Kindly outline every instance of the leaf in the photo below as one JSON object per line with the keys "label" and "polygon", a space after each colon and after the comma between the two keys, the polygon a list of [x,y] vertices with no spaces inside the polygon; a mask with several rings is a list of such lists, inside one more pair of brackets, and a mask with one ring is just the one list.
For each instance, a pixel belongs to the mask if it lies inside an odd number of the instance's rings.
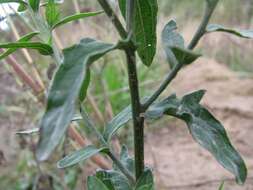
{"label": "leaf", "polygon": [[239,37],[252,39],[253,37],[253,30],[245,30],[237,29],[227,28],[223,26],[216,24],[211,24],[207,26],[206,31],[209,32],[224,32],[229,33],[235,35]]}
{"label": "leaf", "polygon": [[21,0],[0,0],[0,4],[7,3],[17,3],[25,5],[27,5],[27,3],[25,1]]}
{"label": "leaf", "polygon": [[22,48],[33,49],[37,50],[43,55],[50,55],[54,52],[53,51],[52,47],[47,44],[39,42],[29,42],[21,41],[23,42],[18,42],[6,43],[0,44],[0,48],[5,48],[3,49],[9,48],[17,50],[18,49]]}
{"label": "leaf", "polygon": [[[137,51],[142,61],[146,66],[150,66],[151,65],[156,52],[156,46],[157,40],[156,33],[157,19],[157,15],[158,9],[157,0],[136,0],[136,6],[135,4],[136,9],[135,13],[134,34],[134,38],[138,46]],[[125,17],[126,9],[126,0],[119,0],[119,3],[122,15]]]}
{"label": "leaf", "polygon": [[242,184],[245,182],[247,175],[247,170],[245,164],[243,160],[239,154],[232,145],[222,124],[206,109],[201,105],[199,103],[205,92],[204,89],[196,92],[186,95],[181,99],[178,99],[175,94],[162,101],[151,106],[149,110],[147,111],[146,116],[148,118],[156,119],[162,116],[162,114],[165,114],[173,116],[183,120],[187,123],[189,129],[192,136],[199,144],[210,152],[222,166],[235,175],[237,183]]}
{"label": "leaf", "polygon": [[175,21],[174,20],[170,20],[165,26],[162,32],[162,42],[164,50],[165,50],[166,56],[171,68],[180,63],[182,63],[185,65],[189,64],[193,62],[202,55],[198,54],[197,54],[185,48],[184,44],[184,40],[182,36],[178,33],[174,31],[177,29],[177,25]]}
{"label": "leaf", "polygon": [[25,12],[23,11],[27,10],[27,6],[25,4],[21,3],[20,4],[18,7],[17,11],[20,12]]}
{"label": "leaf", "polygon": [[85,100],[88,88],[90,81],[90,72],[89,68],[87,68],[86,75],[81,87],[79,95],[79,99],[81,103],[82,102]]}
{"label": "leaf", "polygon": [[78,98],[83,82],[87,75],[86,71],[92,63],[101,57],[106,53],[115,49],[117,47],[113,45],[101,42],[89,38],[85,38],[78,44],[64,50],[64,61],[57,71],[54,77],[51,88],[49,92],[47,106],[46,110],[41,122],[40,127],[41,132],[40,139],[37,150],[36,155],[39,160],[46,160],[58,144],[65,133],[75,113],[75,102]]}
{"label": "leaf", "polygon": [[57,167],[60,168],[64,168],[72,166],[79,163],[80,162],[86,160],[95,155],[108,149],[109,148],[102,148],[98,149],[94,146],[90,145],[91,146],[88,146],[72,153],[59,161],[58,160]]}
{"label": "leaf", "polygon": [[28,0],[30,6],[34,12],[37,12],[39,9],[40,4],[40,0]]}
{"label": "leaf", "polygon": [[220,190],[225,190],[225,182],[223,181],[220,186],[219,189]]}
{"label": "leaf", "polygon": [[46,17],[46,19],[49,26],[52,27],[55,23],[59,21],[60,14],[59,9],[58,9],[54,0],[49,0],[46,7],[46,13],[45,11]]}
{"label": "leaf", "polygon": [[174,55],[177,60],[178,63],[184,63],[184,65],[190,64],[200,57],[202,55],[198,54],[194,53],[194,52],[189,50],[177,47],[171,47],[171,49]]}
{"label": "leaf", "polygon": [[116,132],[116,131],[128,122],[132,117],[132,115],[131,106],[128,106],[118,114],[106,125],[105,130],[103,134],[104,137],[107,142],[109,142],[111,138]]}
{"label": "leaf", "polygon": [[206,0],[209,7],[209,8],[214,9],[212,8],[216,7],[217,4],[219,0]]}
{"label": "leaf", "polygon": [[[26,42],[28,41],[36,35],[40,34],[38,33],[40,32],[34,32],[30,33],[26,35],[25,35],[18,40],[18,42]],[[16,51],[18,48],[11,48],[7,50],[3,53],[1,54],[0,55],[0,60],[6,57]]]}
{"label": "leaf", "polygon": [[22,131],[17,131],[16,134],[21,135],[30,135],[35,133],[36,135],[39,131],[39,128],[35,128],[31,129]]}
{"label": "leaf", "polygon": [[110,190],[112,189],[108,189],[103,182],[96,177],[94,176],[89,176],[87,180],[87,190]]}
{"label": "leaf", "polygon": [[84,13],[80,13],[69,16],[66,17],[56,23],[52,26],[52,29],[56,29],[55,28],[70,22],[84,18],[89,17],[95,16],[100,14],[104,12],[103,11],[100,11],[96,12],[92,12]]}
{"label": "leaf", "polygon": [[135,190],[154,190],[154,183],[152,171],[149,169],[145,169],[145,170],[142,175],[138,180],[136,185]]}
{"label": "leaf", "polygon": [[135,163],[133,158],[129,156],[129,154],[127,146],[123,145],[121,151],[120,156],[120,160],[122,163],[128,170],[129,171],[132,173],[135,173]]}
{"label": "leaf", "polygon": [[102,181],[107,187],[108,189],[113,190],[132,190],[132,189],[128,181],[128,180],[124,175],[117,171],[111,170],[98,170],[96,173],[96,177]]}
{"label": "leaf", "polygon": [[[134,176],[135,172],[135,164],[134,160],[129,154],[128,149],[126,145],[123,145],[121,149],[120,156],[120,160],[123,166]],[[116,164],[113,164],[113,168],[119,172],[121,172],[120,170]]]}
{"label": "leaf", "polygon": [[177,64],[177,60],[171,49],[173,47],[177,47],[184,48],[184,40],[182,36],[178,33],[174,31],[177,29],[177,25],[175,21],[174,20],[170,20],[165,26],[162,32],[162,44],[166,54],[167,60],[169,63],[171,68],[172,68]]}

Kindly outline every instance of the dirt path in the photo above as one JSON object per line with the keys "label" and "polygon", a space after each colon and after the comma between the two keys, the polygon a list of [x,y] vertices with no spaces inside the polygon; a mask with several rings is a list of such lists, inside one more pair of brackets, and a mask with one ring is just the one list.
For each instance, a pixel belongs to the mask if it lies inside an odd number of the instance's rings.
{"label": "dirt path", "polygon": [[[233,143],[241,153],[247,164],[249,172],[249,177],[253,177],[253,79],[240,79],[231,71],[224,66],[214,61],[202,58],[198,62],[187,67],[179,74],[177,79],[167,93],[175,92],[180,96],[188,92],[200,89],[206,89],[207,93],[202,103],[207,106],[212,113],[223,123]],[[184,123],[177,121],[160,124],[168,126],[147,135],[147,145],[146,152],[148,155],[147,162],[155,168],[157,179],[162,186],[159,190],[163,189],[178,190],[176,189],[189,190],[217,190],[220,182],[215,181],[228,178],[233,178],[233,176],[221,167],[217,163],[208,152],[198,146],[192,139]],[[249,178],[246,186],[240,187],[231,182],[226,183],[227,190],[253,190],[253,178]]]}

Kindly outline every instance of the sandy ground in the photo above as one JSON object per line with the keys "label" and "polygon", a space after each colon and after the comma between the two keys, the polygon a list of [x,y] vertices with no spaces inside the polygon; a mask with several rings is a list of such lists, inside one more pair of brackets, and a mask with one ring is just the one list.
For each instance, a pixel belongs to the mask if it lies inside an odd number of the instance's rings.
{"label": "sandy ground", "polygon": [[146,139],[147,143],[146,151],[148,163],[154,167],[156,172],[157,180],[161,186],[159,189],[166,189],[175,190],[179,189],[186,190],[209,190],[218,189],[221,180],[227,180],[226,185],[227,190],[253,190],[253,109],[253,90],[252,79],[241,79],[234,73],[222,65],[210,60],[202,58],[195,63],[185,68],[179,75],[167,93],[176,92],[179,96],[192,91],[200,89],[206,89],[207,93],[202,102],[224,125],[232,142],[242,155],[245,160],[248,167],[248,174],[249,178],[245,186],[241,187],[236,185],[233,181],[233,176],[222,168],[210,154],[193,141],[184,123],[179,121],[167,123],[167,126],[159,130],[153,130],[153,132],[147,135]]}
{"label": "sandy ground", "polygon": [[[207,93],[202,103],[207,106],[212,113],[224,124],[233,143],[239,150],[246,162],[249,170],[249,178],[245,186],[241,187],[236,185],[233,181],[233,176],[225,170],[214,160],[210,154],[193,141],[184,123],[180,121],[160,123],[159,130],[153,129],[146,136],[146,144],[147,164],[151,165],[154,169],[159,190],[178,190],[217,190],[222,179],[227,179],[226,186],[226,190],[253,190],[253,125],[253,80],[248,78],[240,78],[234,73],[224,66],[208,59],[203,58],[195,63],[187,67],[179,74],[177,79],[165,94],[169,95],[171,92],[175,92],[180,96],[190,91],[201,89],[206,89]],[[7,116],[0,118],[0,172],[4,167],[6,170],[6,165],[1,165],[1,161],[4,163],[3,159],[1,160],[1,150],[8,161],[11,157],[15,159],[15,150],[18,149],[14,131],[19,125],[14,116],[10,117]],[[1,73],[1,81],[7,81],[8,85],[2,85],[0,90],[1,104],[8,104],[12,106],[13,102],[7,102],[16,95],[17,91],[11,76]]]}

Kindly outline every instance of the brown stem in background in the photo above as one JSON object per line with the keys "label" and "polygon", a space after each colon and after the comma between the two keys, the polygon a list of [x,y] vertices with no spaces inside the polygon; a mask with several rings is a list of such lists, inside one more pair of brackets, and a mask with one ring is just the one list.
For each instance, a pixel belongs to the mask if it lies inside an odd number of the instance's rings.
{"label": "brown stem in background", "polygon": [[[32,72],[35,76],[36,79],[34,81],[38,84],[41,89],[41,91],[45,89],[45,86],[39,72],[38,71],[36,67],[33,62],[33,60],[27,49],[21,49],[22,53],[27,61],[27,63],[31,66]],[[20,36],[17,29],[12,20],[10,16],[4,8],[2,5],[2,7],[4,12],[7,18],[8,23],[14,35],[15,39],[15,40],[19,40],[20,38]]]}

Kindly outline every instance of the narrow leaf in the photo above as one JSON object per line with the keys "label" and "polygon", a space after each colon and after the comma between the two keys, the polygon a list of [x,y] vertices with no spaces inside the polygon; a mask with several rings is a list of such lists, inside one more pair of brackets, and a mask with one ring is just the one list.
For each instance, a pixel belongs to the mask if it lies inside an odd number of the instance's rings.
{"label": "narrow leaf", "polygon": [[124,175],[117,171],[111,170],[98,170],[96,173],[96,177],[102,181],[107,187],[108,189],[113,190],[132,190],[132,189],[128,181],[128,180]]}
{"label": "narrow leaf", "polygon": [[[158,9],[157,0],[135,0],[136,4],[134,29],[134,38],[137,44],[138,48],[137,50],[140,57],[142,61],[146,66],[150,66],[151,65],[156,52],[156,48],[157,38],[156,33],[157,19],[157,15]],[[125,18],[126,8],[126,0],[119,0],[119,3],[122,14]]]}
{"label": "narrow leaf", "polygon": [[83,82],[87,75],[87,69],[94,61],[98,59],[106,53],[116,48],[114,45],[101,42],[88,38],[86,38],[76,45],[64,50],[64,62],[57,71],[53,80],[51,89],[50,89],[48,97],[47,108],[41,122],[40,127],[41,132],[40,135],[40,139],[37,150],[36,155],[39,160],[46,160],[58,144],[65,133],[75,113],[75,103],[79,96],[80,92]]}
{"label": "narrow leaf", "polygon": [[128,106],[122,111],[118,114],[106,125],[105,130],[103,135],[106,141],[110,141],[111,137],[115,134],[117,130],[127,123],[132,117],[132,115],[131,106]]}
{"label": "narrow leaf", "polygon": [[33,128],[35,129],[31,129],[22,131],[17,131],[16,134],[21,135],[30,135],[35,133],[36,135],[39,131],[39,128]]}
{"label": "narrow leaf", "polygon": [[0,4],[7,3],[17,3],[25,5],[27,5],[27,3],[25,1],[21,0],[0,0]]}
{"label": "narrow leaf", "polygon": [[40,4],[40,0],[28,0],[30,7],[34,10],[32,11],[37,12],[39,9]]}
{"label": "narrow leaf", "polygon": [[9,48],[17,50],[16,49],[24,48],[31,49],[33,49],[40,51],[38,52],[44,55],[50,55],[54,52],[53,51],[52,47],[47,44],[39,42],[15,42],[11,43],[6,43],[0,44],[0,48],[4,48],[5,49]]}
{"label": "narrow leaf", "polygon": [[80,13],[66,17],[56,23],[55,23],[52,27],[54,30],[55,28],[70,22],[84,18],[89,17],[95,16],[100,14],[104,12],[102,11],[98,11],[100,12],[92,12],[84,13]]}
{"label": "narrow leaf", "polygon": [[225,182],[223,181],[220,186],[219,189],[220,190],[225,190]]}
{"label": "narrow leaf", "polygon": [[[30,33],[22,37],[17,41],[20,42],[26,42],[28,41],[36,35],[40,34],[38,33],[40,32],[33,32],[31,33]],[[7,50],[6,50],[4,53],[0,54],[0,60],[6,57],[16,51],[18,48],[11,48]]]}
{"label": "narrow leaf", "polygon": [[72,153],[59,161],[58,160],[57,167],[60,168],[64,168],[72,166],[79,163],[80,162],[86,160],[95,155],[106,150],[108,148],[102,148],[98,149],[94,146],[90,145],[91,146],[88,146]]}
{"label": "narrow leaf", "polygon": [[143,173],[141,177],[138,180],[136,185],[135,190],[154,190],[154,183],[152,171],[150,169],[146,169]]}
{"label": "narrow leaf", "polygon": [[96,177],[94,176],[89,176],[87,180],[87,190],[110,190],[112,189],[108,189],[103,182]]}
{"label": "narrow leaf", "polygon": [[239,154],[232,145],[222,124],[205,108],[201,105],[199,103],[205,92],[206,91],[201,90],[196,92],[189,94],[180,99],[173,95],[162,101],[153,105],[146,113],[146,117],[154,119],[160,117],[164,114],[170,115],[176,117],[185,121],[189,129],[192,136],[199,144],[210,152],[217,160],[222,166],[235,175],[238,184],[242,184],[245,182],[247,175],[247,170],[245,164],[243,160]]}
{"label": "narrow leaf", "polygon": [[237,29],[227,28],[223,26],[216,24],[212,24],[208,25],[208,26],[206,30],[208,32],[224,32],[232,34],[238,36],[238,37],[247,38],[253,39],[253,30],[247,30]]}
{"label": "narrow leaf", "polygon": [[219,1],[220,0],[206,0],[207,3],[210,9],[213,9],[215,6],[216,8],[216,6]]}
{"label": "narrow leaf", "polygon": [[81,103],[82,102],[85,100],[88,88],[90,81],[90,70],[91,69],[87,68],[86,75],[81,87],[79,95],[79,99]]}
{"label": "narrow leaf", "polygon": [[56,4],[54,0],[49,0],[46,7],[46,19],[49,26],[52,27],[55,23],[59,21],[60,13],[58,7],[57,8]]}

